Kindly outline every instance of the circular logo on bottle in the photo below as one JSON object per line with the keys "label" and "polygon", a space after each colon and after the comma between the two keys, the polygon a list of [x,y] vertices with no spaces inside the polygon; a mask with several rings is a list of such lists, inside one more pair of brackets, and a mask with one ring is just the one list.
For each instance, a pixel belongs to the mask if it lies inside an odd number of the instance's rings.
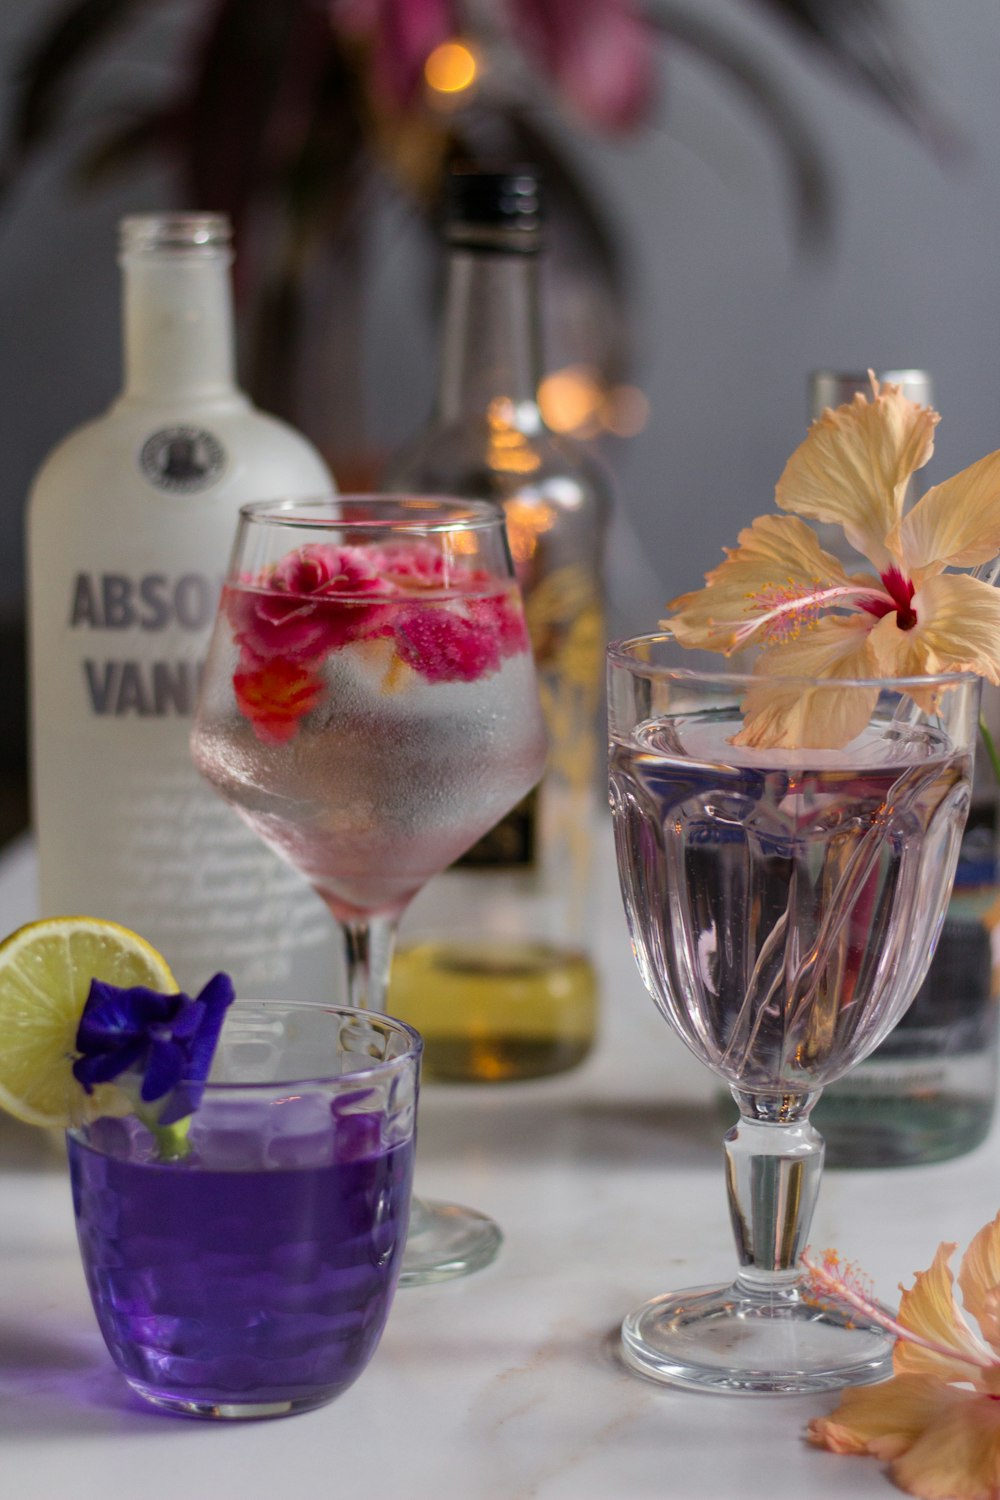
{"label": "circular logo on bottle", "polygon": [[157,431],[146,440],[140,451],[139,462],[142,473],[158,489],[172,493],[192,493],[209,487],[222,472],[226,459],[225,451],[219,440],[206,430],[193,426],[176,426]]}

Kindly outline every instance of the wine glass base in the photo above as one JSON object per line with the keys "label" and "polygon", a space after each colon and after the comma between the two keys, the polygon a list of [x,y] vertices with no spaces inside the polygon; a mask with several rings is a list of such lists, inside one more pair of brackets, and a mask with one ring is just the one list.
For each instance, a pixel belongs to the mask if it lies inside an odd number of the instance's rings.
{"label": "wine glass base", "polygon": [[652,1299],[627,1317],[621,1327],[621,1354],[627,1366],[661,1383],[729,1394],[802,1394],[887,1379],[892,1373],[892,1338],[877,1325],[852,1324],[845,1314],[807,1302],[796,1285],[776,1291],[754,1292],[737,1283],[729,1285],[698,1287]]}
{"label": "wine glass base", "polygon": [[495,1222],[484,1214],[461,1206],[414,1198],[411,1209],[410,1223],[399,1281],[401,1287],[433,1283],[466,1275],[483,1268],[494,1260],[502,1242],[502,1234]]}

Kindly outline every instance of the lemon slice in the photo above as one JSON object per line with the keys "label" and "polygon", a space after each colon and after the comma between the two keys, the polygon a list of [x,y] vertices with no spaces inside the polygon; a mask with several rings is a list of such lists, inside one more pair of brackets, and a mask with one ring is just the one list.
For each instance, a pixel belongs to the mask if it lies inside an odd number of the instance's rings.
{"label": "lemon slice", "polygon": [[164,959],[141,936],[113,922],[87,917],[55,917],[24,925],[0,943],[0,1107],[28,1124],[62,1127],[106,1114],[121,1114],[128,1106],[115,1084],[98,1085],[89,1096],[72,1074],[77,1030],[92,978],[121,987],[142,985],[163,993],[177,993],[178,987]]}

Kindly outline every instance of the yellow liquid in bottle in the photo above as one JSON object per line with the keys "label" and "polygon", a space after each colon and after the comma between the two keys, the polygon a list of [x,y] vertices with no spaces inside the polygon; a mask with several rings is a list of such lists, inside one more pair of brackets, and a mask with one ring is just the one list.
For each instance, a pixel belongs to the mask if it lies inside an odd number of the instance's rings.
{"label": "yellow liquid in bottle", "polygon": [[536,943],[486,941],[473,944],[426,942],[401,948],[394,960],[388,1000],[389,1011],[419,1029],[425,1041],[424,1072],[428,1078],[453,1081],[502,1082],[545,1076],[575,1067],[590,1052],[596,1032],[597,985],[594,967],[583,954]]}

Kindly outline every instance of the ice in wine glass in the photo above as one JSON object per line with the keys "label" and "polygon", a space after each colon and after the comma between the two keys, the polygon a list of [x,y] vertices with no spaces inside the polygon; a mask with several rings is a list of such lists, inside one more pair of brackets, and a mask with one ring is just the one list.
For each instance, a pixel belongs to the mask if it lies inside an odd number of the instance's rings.
{"label": "ice in wine glass", "polygon": [[[396,923],[411,898],[525,795],[541,775],[546,750],[530,645],[499,510],[489,504],[456,500],[360,496],[245,507],[204,675],[191,749],[198,769],[264,840],[307,878],[326,903],[344,934],[351,1003],[382,1011]],[[493,1259],[500,1237],[491,1220],[444,1205],[436,1215],[427,1204],[416,1208],[402,1276],[403,1283],[459,1274]]]}

